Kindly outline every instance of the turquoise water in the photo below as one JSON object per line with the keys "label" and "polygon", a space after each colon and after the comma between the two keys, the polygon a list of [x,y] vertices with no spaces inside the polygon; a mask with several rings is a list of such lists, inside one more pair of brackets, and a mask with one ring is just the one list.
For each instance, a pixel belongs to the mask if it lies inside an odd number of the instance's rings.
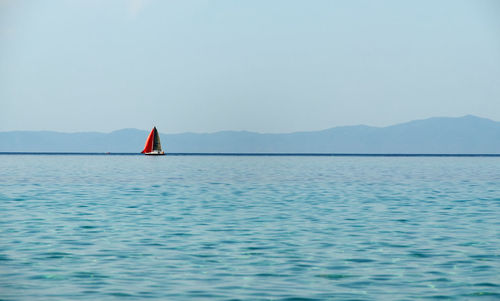
{"label": "turquoise water", "polygon": [[151,299],[174,300],[407,300],[431,298],[472,299],[491,300],[500,298],[500,158],[412,157],[265,157],[170,156],[160,157],[130,156],[80,156],[4,155],[0,158],[0,300],[128,300]]}

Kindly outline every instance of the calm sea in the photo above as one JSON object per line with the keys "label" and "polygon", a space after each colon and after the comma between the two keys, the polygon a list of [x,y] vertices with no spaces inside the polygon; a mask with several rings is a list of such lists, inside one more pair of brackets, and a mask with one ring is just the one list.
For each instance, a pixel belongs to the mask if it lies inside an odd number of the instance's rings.
{"label": "calm sea", "polygon": [[166,156],[162,157],[128,156],[1,155],[0,160],[0,299],[5,300],[239,300],[357,300],[472,299],[491,300],[500,298],[500,157],[386,157]]}

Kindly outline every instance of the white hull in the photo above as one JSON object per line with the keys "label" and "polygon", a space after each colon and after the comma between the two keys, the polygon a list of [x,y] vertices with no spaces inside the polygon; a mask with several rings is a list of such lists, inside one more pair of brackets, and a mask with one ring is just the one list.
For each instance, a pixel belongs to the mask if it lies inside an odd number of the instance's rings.
{"label": "white hull", "polygon": [[145,153],[145,155],[164,155],[166,154],[162,151],[152,151],[154,152]]}

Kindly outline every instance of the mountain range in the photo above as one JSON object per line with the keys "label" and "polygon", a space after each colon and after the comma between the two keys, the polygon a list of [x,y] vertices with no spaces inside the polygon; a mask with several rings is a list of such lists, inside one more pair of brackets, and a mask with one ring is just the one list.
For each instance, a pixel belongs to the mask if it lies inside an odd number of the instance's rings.
{"label": "mountain range", "polygon": [[[319,131],[299,132],[280,134],[265,134],[243,131],[224,131],[212,133],[200,133],[160,134],[162,145],[166,153],[338,153],[375,154],[379,153],[418,154],[500,154],[500,122],[471,115],[460,117],[437,117],[403,123],[385,127],[375,127],[362,125],[336,127]],[[142,149],[149,131],[134,129],[124,129],[107,133],[89,132],[67,133],[48,131],[18,131],[0,132],[0,152],[104,152],[139,153]]]}

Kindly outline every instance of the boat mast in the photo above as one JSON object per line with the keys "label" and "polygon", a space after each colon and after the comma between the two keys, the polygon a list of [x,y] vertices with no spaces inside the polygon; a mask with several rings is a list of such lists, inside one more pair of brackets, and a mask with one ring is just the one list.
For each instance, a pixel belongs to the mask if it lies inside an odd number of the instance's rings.
{"label": "boat mast", "polygon": [[154,152],[155,140],[156,128],[154,125],[153,131],[152,148],[152,152]]}

